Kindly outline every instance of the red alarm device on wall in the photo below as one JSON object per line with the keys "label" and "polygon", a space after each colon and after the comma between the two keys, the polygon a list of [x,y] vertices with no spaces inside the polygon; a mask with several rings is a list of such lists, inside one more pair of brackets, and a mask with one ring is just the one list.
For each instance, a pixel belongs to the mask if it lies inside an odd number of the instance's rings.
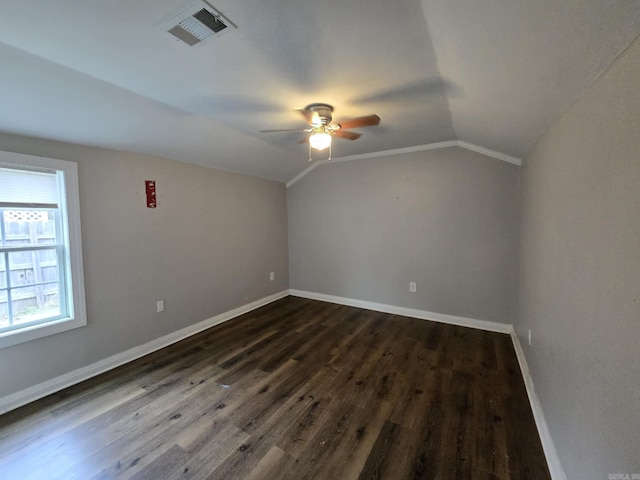
{"label": "red alarm device on wall", "polygon": [[156,208],[157,204],[156,197],[156,182],[153,180],[145,180],[145,188],[146,192],[147,208]]}

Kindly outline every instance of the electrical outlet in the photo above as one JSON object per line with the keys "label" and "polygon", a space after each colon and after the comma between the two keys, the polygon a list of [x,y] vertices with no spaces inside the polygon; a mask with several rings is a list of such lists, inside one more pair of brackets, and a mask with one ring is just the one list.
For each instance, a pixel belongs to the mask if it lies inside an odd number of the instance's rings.
{"label": "electrical outlet", "polygon": [[274,272],[270,272],[270,281],[274,281],[275,277],[275,273]]}
{"label": "electrical outlet", "polygon": [[409,288],[410,292],[411,292],[415,293],[417,289],[416,282],[410,282]]}
{"label": "electrical outlet", "polygon": [[164,300],[160,300],[156,302],[157,312],[161,312],[164,311]]}
{"label": "electrical outlet", "polygon": [[532,338],[531,329],[528,329],[528,345],[531,345],[532,343]]}

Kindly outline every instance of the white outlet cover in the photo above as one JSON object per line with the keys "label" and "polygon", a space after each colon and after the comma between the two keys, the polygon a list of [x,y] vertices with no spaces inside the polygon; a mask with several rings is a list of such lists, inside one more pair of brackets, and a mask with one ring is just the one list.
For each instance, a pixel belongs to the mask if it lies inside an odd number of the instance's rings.
{"label": "white outlet cover", "polygon": [[275,278],[275,274],[274,272],[270,272],[270,279],[272,282]]}
{"label": "white outlet cover", "polygon": [[410,282],[410,287],[409,285],[410,291],[411,292],[416,292],[416,282]]}
{"label": "white outlet cover", "polygon": [[159,302],[158,300],[156,304],[157,308],[157,312],[161,312],[164,311],[164,300],[160,300]]}

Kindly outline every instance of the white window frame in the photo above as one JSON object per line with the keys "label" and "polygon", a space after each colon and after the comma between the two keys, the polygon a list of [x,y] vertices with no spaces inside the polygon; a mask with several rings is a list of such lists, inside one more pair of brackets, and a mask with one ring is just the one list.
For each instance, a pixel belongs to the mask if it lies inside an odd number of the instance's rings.
{"label": "white window frame", "polygon": [[3,348],[81,327],[87,325],[82,253],[79,196],[77,163],[57,159],[0,151],[0,163],[12,165],[18,167],[35,167],[62,172],[64,196],[62,194],[60,209],[62,213],[62,234],[64,239],[65,257],[66,263],[60,266],[66,278],[68,311],[66,316],[49,322],[28,326],[18,329],[0,333],[0,348]]}

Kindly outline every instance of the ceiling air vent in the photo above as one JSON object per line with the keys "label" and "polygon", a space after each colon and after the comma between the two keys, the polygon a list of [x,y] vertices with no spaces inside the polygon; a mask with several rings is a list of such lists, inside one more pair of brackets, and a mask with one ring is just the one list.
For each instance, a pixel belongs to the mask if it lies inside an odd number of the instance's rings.
{"label": "ceiling air vent", "polygon": [[204,8],[199,11],[193,15],[194,18],[210,29],[215,33],[217,33],[226,28],[228,28],[226,24],[213,14]]}
{"label": "ceiling air vent", "polygon": [[182,11],[179,15],[174,17],[168,26],[168,32],[178,39],[190,46],[193,46],[211,37],[218,35],[230,26],[237,28],[229,19],[225,17],[216,9],[209,4],[204,8],[202,7],[203,3],[199,1],[191,4],[191,7]]}

